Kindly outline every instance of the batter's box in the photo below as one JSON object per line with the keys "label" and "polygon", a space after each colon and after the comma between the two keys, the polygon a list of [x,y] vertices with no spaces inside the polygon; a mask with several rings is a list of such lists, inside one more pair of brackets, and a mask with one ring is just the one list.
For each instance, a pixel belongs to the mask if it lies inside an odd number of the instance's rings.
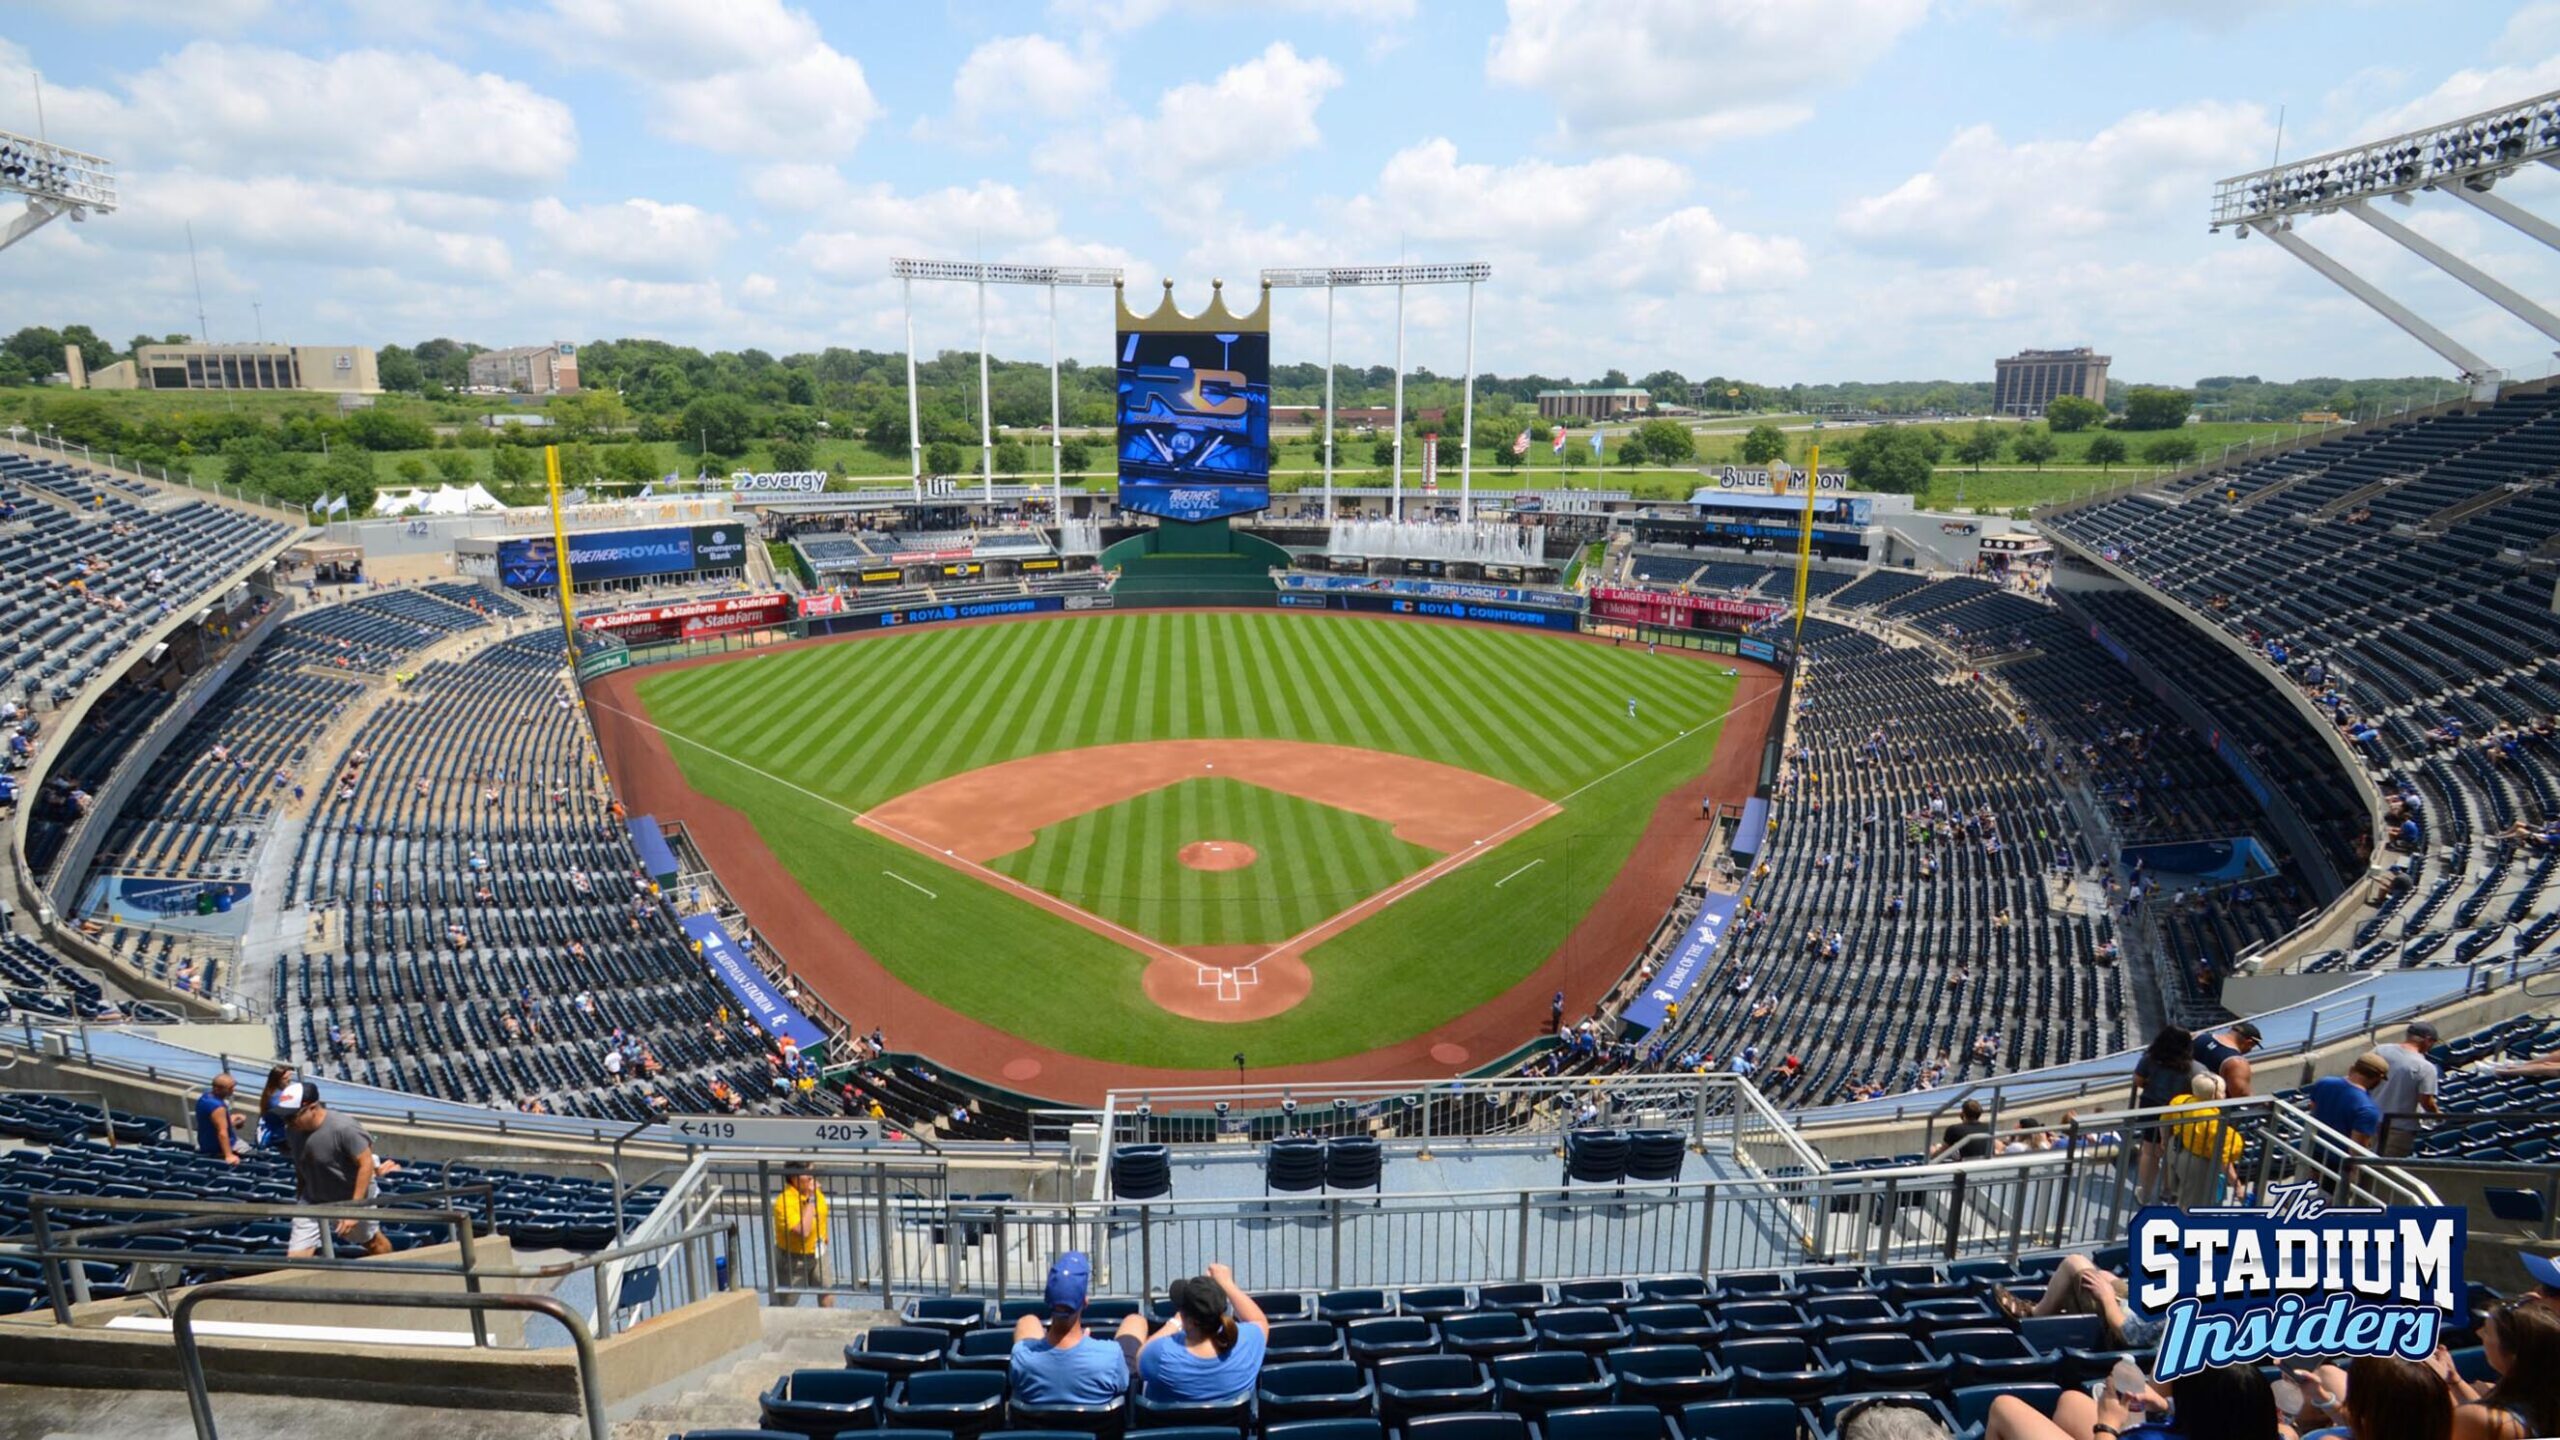
{"label": "batter's box", "polygon": [[1217,1000],[1226,1003],[1242,1003],[1244,987],[1259,985],[1258,964],[1235,968],[1222,968],[1203,965],[1198,968],[1196,983],[1203,988],[1215,987]]}

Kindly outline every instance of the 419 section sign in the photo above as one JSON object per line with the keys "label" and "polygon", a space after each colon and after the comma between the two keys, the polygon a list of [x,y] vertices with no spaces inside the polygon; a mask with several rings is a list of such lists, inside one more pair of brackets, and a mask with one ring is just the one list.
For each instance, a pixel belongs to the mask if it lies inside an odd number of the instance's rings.
{"label": "419 section sign", "polygon": [[884,1140],[881,1125],[870,1120],[732,1116],[680,1115],[668,1118],[669,1131],[686,1143],[778,1149],[875,1146]]}

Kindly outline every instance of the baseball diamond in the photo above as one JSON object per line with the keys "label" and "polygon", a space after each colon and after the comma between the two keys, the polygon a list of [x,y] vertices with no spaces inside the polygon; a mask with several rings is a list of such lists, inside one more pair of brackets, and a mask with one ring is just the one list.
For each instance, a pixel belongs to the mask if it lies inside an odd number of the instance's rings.
{"label": "baseball diamond", "polygon": [[[1775,689],[1755,667],[1738,683],[1723,660],[1464,625],[1279,612],[1184,611],[1016,621],[909,631],[609,676],[591,697],[610,763],[641,805],[694,826],[735,823],[780,874],[723,875],[761,929],[784,937],[803,918],[819,933],[786,948],[793,965],[855,1024],[920,1022],[914,1043],[965,1067],[976,1061],[945,1029],[985,1030],[996,1059],[1038,1051],[1160,1071],[1222,1068],[1240,1046],[1272,1067],[1342,1062],[1429,1035],[1564,962],[1574,987],[1595,991],[1616,978],[1705,839],[1701,784],[1739,693],[1753,709],[1744,748],[1757,743]],[[1624,945],[1573,941],[1613,882],[1641,867],[1650,892]],[[1481,1031],[1459,1050],[1487,1062],[1501,1053]],[[1211,860],[1203,843],[1249,848],[1240,865]],[[1508,1044],[1531,1038],[1526,1010]]]}

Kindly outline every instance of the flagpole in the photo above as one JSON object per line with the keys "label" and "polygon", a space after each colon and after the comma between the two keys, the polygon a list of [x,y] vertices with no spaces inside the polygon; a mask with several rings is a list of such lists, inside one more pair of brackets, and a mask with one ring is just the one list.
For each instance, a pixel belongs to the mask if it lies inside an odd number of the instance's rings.
{"label": "flagpole", "polygon": [[1809,447],[1807,476],[1805,485],[1806,499],[1802,517],[1797,570],[1794,587],[1794,636],[1799,642],[1806,612],[1815,504],[1815,497],[1818,492],[1819,447],[1817,443]]}

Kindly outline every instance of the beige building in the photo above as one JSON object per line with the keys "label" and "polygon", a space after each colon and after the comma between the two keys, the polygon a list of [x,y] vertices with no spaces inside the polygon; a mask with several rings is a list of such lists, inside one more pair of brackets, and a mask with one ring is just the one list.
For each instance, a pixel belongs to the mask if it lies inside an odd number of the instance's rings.
{"label": "beige building", "polygon": [[469,358],[468,382],[473,388],[504,390],[529,394],[573,393],[580,388],[575,344],[559,341],[550,345],[510,347],[479,352]]}
{"label": "beige building", "polygon": [[2111,357],[2096,355],[2089,346],[2068,350],[2029,350],[1995,361],[1995,414],[2040,416],[2053,399],[2069,394],[2104,405]]}
{"label": "beige building", "polygon": [[374,349],[360,346],[332,346],[160,344],[139,346],[135,357],[73,379],[75,388],[181,390],[292,390],[365,395],[381,393]]}
{"label": "beige building", "polygon": [[1588,388],[1539,391],[1535,398],[1540,419],[1583,419],[1600,420],[1649,411],[1652,403],[1650,392],[1640,388]]}

